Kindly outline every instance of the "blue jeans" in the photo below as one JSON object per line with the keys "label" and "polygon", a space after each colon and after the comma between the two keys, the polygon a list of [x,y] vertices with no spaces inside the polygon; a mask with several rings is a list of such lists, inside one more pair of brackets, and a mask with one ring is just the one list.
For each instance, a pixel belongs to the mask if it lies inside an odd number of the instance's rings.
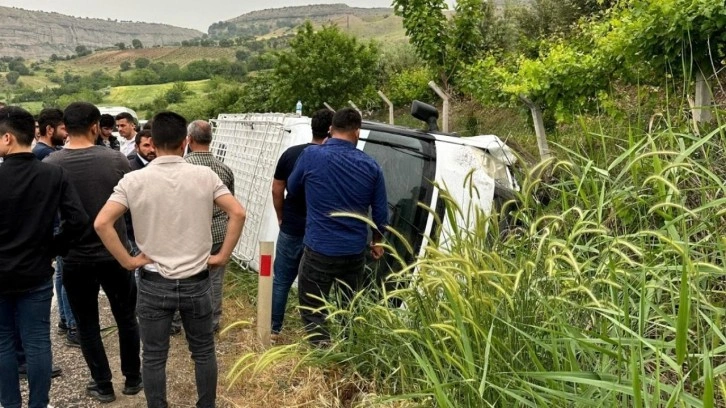
{"label": "blue jeans", "polygon": [[50,310],[53,294],[53,288],[52,280],[28,292],[17,295],[0,295],[0,368],[0,404],[5,408],[21,408],[21,398],[15,342],[16,319],[19,329],[22,343],[27,355],[27,370],[29,386],[29,408],[44,408],[48,406],[51,381],[51,371],[52,361],[50,331]]}
{"label": "blue jeans", "polygon": [[303,251],[303,237],[290,235],[280,232],[278,236],[274,265],[273,289],[272,302],[272,331],[277,334],[282,330],[288,297],[290,289],[297,276],[299,266]]}
{"label": "blue jeans", "polygon": [[170,331],[174,313],[179,310],[189,349],[195,364],[195,375],[198,398],[196,408],[215,408],[217,380],[218,376],[212,317],[213,313],[211,285],[208,272],[203,272],[187,279],[177,280],[167,279],[158,274],[141,269],[138,291],[137,313],[143,347],[143,373],[144,389],[148,408],[167,408],[166,383],[166,363],[168,358]]}
{"label": "blue jeans", "polygon": [[56,298],[61,321],[66,323],[67,327],[76,330],[76,323],[68,299],[67,292],[63,284],[63,261],[61,256],[56,257],[55,279],[55,283],[57,298]]}

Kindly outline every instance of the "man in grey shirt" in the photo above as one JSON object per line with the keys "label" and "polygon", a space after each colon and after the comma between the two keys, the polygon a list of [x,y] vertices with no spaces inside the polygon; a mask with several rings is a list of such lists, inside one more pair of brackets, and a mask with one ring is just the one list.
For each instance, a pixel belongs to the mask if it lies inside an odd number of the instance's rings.
{"label": "man in grey shirt", "polygon": [[[137,293],[133,273],[121,266],[107,250],[94,230],[90,227],[76,245],[63,257],[64,265],[63,282],[76,320],[82,352],[94,382],[88,385],[86,394],[102,402],[110,402],[116,399],[112,383],[112,375],[102,341],[99,322],[98,301],[99,289],[103,289],[109,301],[118,329],[122,373],[126,378],[123,393],[127,395],[137,394],[143,387],[141,379],[139,330],[135,315]],[[70,140],[63,150],[52,153],[43,161],[63,167],[78,192],[85,211],[91,219],[95,218],[121,178],[130,171],[128,159],[120,152],[95,144],[99,129],[100,112],[93,104],[82,102],[69,104],[64,113],[64,121]],[[115,231],[126,240],[126,230],[123,220],[118,220],[114,225]]]}
{"label": "man in grey shirt", "polygon": [[[140,268],[138,314],[143,346],[143,375],[148,408],[168,408],[166,392],[166,363],[168,355],[170,330],[174,313],[179,309],[195,368],[198,399],[196,408],[215,408],[218,375],[213,331],[210,271],[226,264],[240,236],[245,218],[245,210],[213,171],[208,167],[189,164],[181,157],[185,148],[186,122],[183,117],[172,112],[161,112],[153,118],[152,139],[158,157],[142,170],[129,173],[121,181],[95,220],[94,227],[110,252],[128,269]],[[120,235],[113,226],[127,210],[134,214],[133,223],[137,244],[142,253],[133,258],[124,247]],[[212,248],[212,216],[215,204],[229,216],[224,240],[218,253],[210,256]]]}

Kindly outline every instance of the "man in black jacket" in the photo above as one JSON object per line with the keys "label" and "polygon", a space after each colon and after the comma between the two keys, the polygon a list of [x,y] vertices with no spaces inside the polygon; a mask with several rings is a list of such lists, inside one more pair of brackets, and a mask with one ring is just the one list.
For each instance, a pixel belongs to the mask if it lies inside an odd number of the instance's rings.
{"label": "man in black jacket", "polygon": [[[29,385],[29,407],[48,406],[51,372],[50,309],[53,291],[51,259],[63,251],[63,247],[88,231],[89,219],[82,206],[78,193],[70,183],[64,170],[59,167],[39,162],[31,151],[35,125],[32,115],[18,107],[0,108],[0,156],[5,160],[0,167],[0,256],[0,368],[0,405],[7,407],[21,406],[21,402],[14,333],[17,324],[23,345],[27,351],[27,369]],[[54,219],[59,210],[61,215],[61,232],[54,237]]]}
{"label": "man in black jacket", "polygon": [[151,140],[151,131],[144,129],[137,133],[135,137],[135,152],[128,156],[130,166],[132,171],[143,168],[156,158],[156,152]]}

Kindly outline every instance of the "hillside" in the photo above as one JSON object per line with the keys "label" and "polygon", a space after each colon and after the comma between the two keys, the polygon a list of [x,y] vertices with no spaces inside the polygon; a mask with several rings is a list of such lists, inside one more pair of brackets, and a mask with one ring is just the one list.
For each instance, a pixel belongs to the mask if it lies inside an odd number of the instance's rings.
{"label": "hillside", "polygon": [[166,64],[176,64],[184,66],[193,61],[204,59],[220,59],[235,60],[235,49],[218,47],[189,47],[169,46],[167,47],[159,47],[139,49],[113,50],[107,50],[95,52],[93,54],[58,64],[64,68],[82,72],[89,72],[96,69],[103,69],[118,70],[120,64],[124,61],[134,62],[137,58],[145,58],[153,62],[162,62]]}
{"label": "hillside", "polygon": [[46,58],[53,54],[61,56],[74,54],[77,46],[82,45],[92,49],[108,47],[120,42],[130,45],[133,39],[139,39],[145,47],[169,45],[179,43],[183,40],[199,37],[203,34],[196,30],[181,28],[163,24],[132,22],[73,17],[61,14],[4,7],[0,6],[0,56],[18,56],[29,59]]}
{"label": "hillside", "polygon": [[[393,10],[389,8],[361,8],[353,7],[343,4],[326,4],[321,5],[297,6],[254,11],[226,21],[225,23],[235,25],[237,34],[256,36],[260,38],[278,37],[294,33],[296,28],[308,19],[317,25],[328,24],[336,24],[343,31],[362,39],[369,39],[374,38],[382,41],[401,40],[406,37],[401,18],[394,15]],[[226,29],[226,25],[218,28],[216,24],[210,27],[210,34],[214,33],[216,29]]]}
{"label": "hillside", "polygon": [[298,6],[261,10],[250,12],[227,21],[239,24],[273,22],[298,19],[309,19],[315,21],[322,19],[327,19],[331,16],[336,16],[348,14],[356,16],[360,18],[371,17],[375,17],[384,14],[392,14],[393,10],[389,8],[359,8],[351,7],[345,4],[322,4],[318,5]]}

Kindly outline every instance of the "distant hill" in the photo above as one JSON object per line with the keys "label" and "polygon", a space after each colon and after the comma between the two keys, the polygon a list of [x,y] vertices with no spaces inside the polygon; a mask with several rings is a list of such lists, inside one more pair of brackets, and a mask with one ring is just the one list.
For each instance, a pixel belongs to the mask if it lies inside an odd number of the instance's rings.
{"label": "distant hill", "polygon": [[344,31],[363,39],[375,38],[380,39],[405,39],[405,34],[401,19],[393,14],[393,9],[387,8],[365,8],[351,7],[345,4],[320,4],[316,5],[277,8],[255,11],[233,18],[222,23],[216,23],[210,26],[209,34],[213,35],[228,31],[229,24],[234,24],[236,29],[232,31],[237,35],[250,35],[260,38],[281,36],[295,32],[295,28],[308,20],[319,26],[328,23],[337,25]]}
{"label": "distant hill", "polygon": [[[278,37],[295,33],[296,28],[308,20],[312,21],[315,25],[330,24],[337,25],[341,30],[361,39],[374,39],[385,42],[396,41],[403,41],[407,39],[401,18],[395,15],[392,8],[369,8],[351,7],[345,4],[316,4],[318,5],[299,6],[269,9],[250,12],[223,22],[214,23],[209,27],[208,34],[217,37],[245,35],[260,38]],[[493,0],[496,11],[501,12],[507,7],[517,7],[531,4],[533,0]]]}
{"label": "distant hill", "polygon": [[196,30],[181,28],[163,24],[131,22],[74,17],[52,12],[34,11],[0,6],[0,56],[20,56],[26,58],[46,58],[53,54],[61,56],[75,54],[76,46],[82,45],[92,49],[110,47],[121,41],[130,47],[133,39],[139,39],[145,47],[176,44],[184,40],[201,36],[203,33]]}

